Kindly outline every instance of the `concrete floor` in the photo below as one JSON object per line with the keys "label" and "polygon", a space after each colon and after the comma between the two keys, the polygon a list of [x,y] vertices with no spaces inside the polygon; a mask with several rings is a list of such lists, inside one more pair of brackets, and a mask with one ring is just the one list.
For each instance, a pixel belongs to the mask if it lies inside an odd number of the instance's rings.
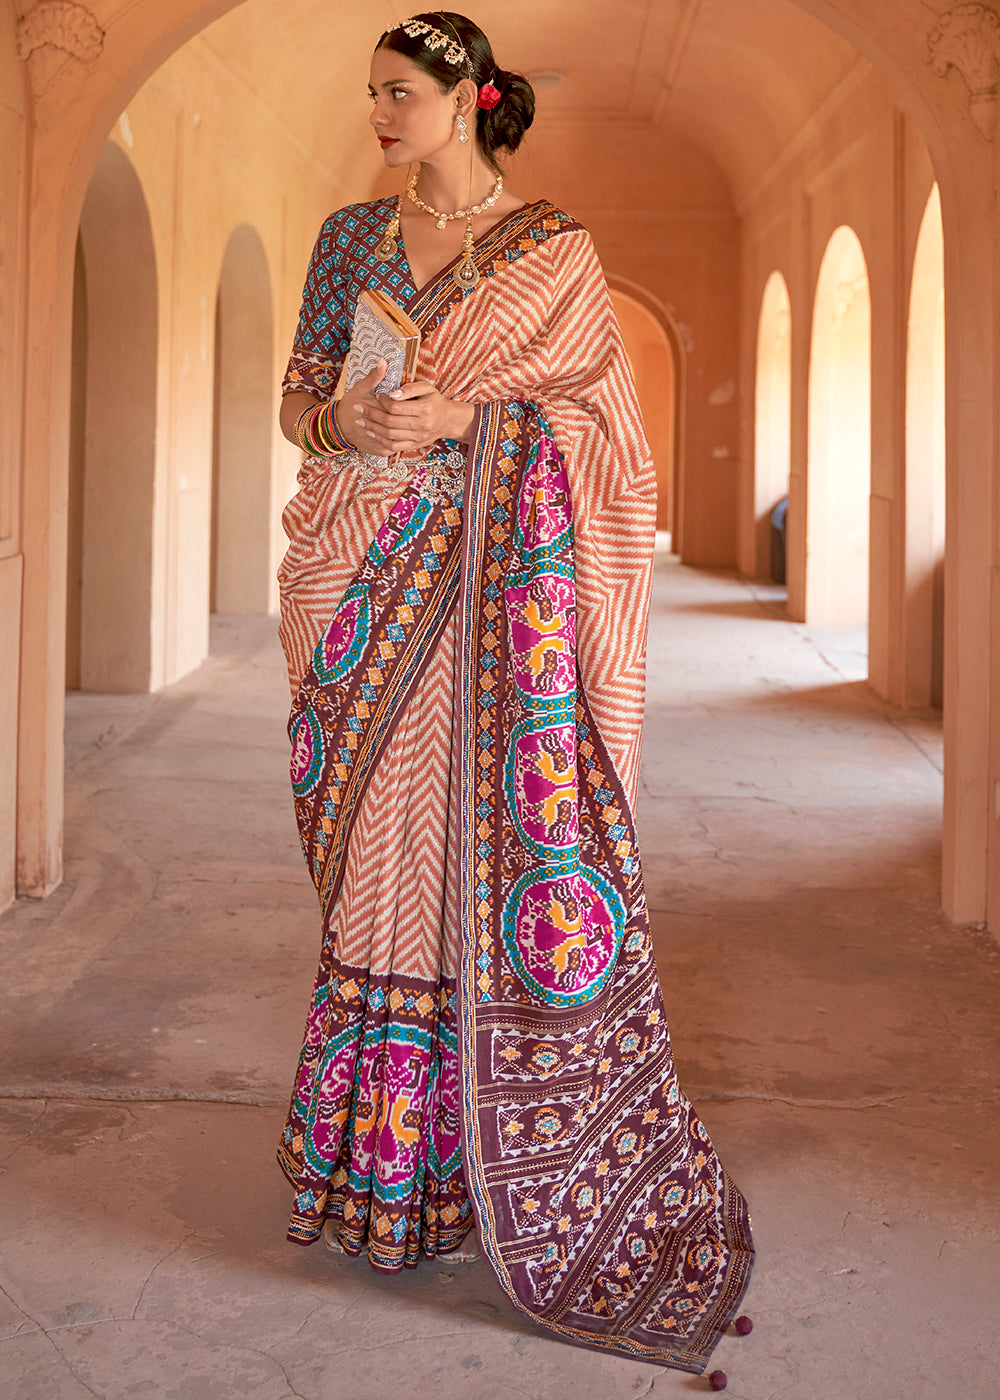
{"label": "concrete floor", "polygon": [[[194,676],[154,697],[70,696],[66,884],[46,903],[21,902],[0,920],[4,951],[0,1171],[0,1400],[126,1400],[388,1400],[459,1395],[474,1400],[611,1400],[707,1393],[706,1380],[574,1349],[540,1336],[502,1298],[486,1266],[429,1265],[395,1280],[378,1277],[365,1264],[284,1243],[289,1192],[273,1161],[319,946],[315,899],[300,855],[286,786],[285,687],[272,621],[221,619],[213,658]],[[937,912],[941,736],[932,718],[899,718],[875,701],[858,677],[857,638],[787,624],[774,591],[683,569],[663,554],[652,624],[649,710],[640,823],[658,955],[682,1078],[752,1206],[760,1259],[745,1307],[757,1324],[749,1339],[724,1338],[712,1363],[728,1372],[733,1400],[996,1400],[1000,1391],[992,1338],[1000,1312],[997,1230],[997,945],[983,932],[949,927]]]}

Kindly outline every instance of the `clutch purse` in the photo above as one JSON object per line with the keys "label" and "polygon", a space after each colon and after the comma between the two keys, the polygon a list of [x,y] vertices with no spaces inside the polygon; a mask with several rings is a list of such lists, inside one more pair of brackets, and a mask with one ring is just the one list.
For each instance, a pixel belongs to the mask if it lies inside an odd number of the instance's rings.
{"label": "clutch purse", "polygon": [[[387,395],[413,379],[420,343],[420,330],[407,314],[389,297],[377,290],[363,289],[357,301],[343,383],[345,392],[373,369],[381,358],[387,362],[386,372],[375,391]],[[389,458],[362,453],[363,460],[376,471],[384,472],[388,468]]]}

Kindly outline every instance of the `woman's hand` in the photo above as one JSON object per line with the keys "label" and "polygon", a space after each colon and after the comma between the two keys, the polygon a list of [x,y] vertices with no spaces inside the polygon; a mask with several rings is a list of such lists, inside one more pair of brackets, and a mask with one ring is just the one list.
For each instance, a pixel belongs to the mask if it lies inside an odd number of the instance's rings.
{"label": "woman's hand", "polygon": [[[370,450],[368,437],[359,428],[359,417],[352,411],[354,406],[361,403],[377,407],[373,391],[385,374],[387,363],[382,359],[372,370],[352,387],[336,405],[337,432],[357,449]],[[309,392],[294,391],[283,397],[279,418],[282,433],[291,442],[299,446],[295,433],[295,427],[300,417],[306,410],[323,405],[325,401]]]}
{"label": "woman's hand", "polygon": [[383,456],[426,449],[440,438],[469,442],[475,411],[473,404],[447,398],[432,384],[426,381],[413,381],[390,395],[366,396],[349,403],[346,394],[338,411],[338,425],[346,437],[358,443],[362,450],[374,455]]}
{"label": "woman's hand", "polygon": [[374,390],[386,373],[387,362],[382,358],[368,374],[357,381],[339,400],[336,407],[336,423],[339,434],[358,450],[371,452],[370,440],[364,430],[363,411],[377,408]]}

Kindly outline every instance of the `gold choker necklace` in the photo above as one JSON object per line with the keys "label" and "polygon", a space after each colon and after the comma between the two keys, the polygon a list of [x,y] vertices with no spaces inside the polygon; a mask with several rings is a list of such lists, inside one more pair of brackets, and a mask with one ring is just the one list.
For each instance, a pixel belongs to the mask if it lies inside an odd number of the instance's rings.
{"label": "gold choker necklace", "polygon": [[503,176],[498,176],[492,193],[480,203],[468,209],[460,209],[453,213],[443,213],[426,204],[416,193],[416,186],[419,176],[419,170],[413,173],[407,185],[407,196],[416,207],[429,214],[435,219],[437,229],[446,229],[447,223],[458,219],[467,218],[471,221],[471,216],[482,213],[495,204],[503,189]]}

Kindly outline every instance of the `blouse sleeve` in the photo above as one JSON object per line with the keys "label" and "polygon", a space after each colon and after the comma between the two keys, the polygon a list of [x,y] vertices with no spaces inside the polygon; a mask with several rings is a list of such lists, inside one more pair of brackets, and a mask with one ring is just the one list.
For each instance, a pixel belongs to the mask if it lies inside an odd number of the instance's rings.
{"label": "blouse sleeve", "polygon": [[282,395],[297,391],[307,392],[322,400],[331,398],[349,349],[350,342],[345,293],[336,240],[336,215],[332,215],[322,227],[311,256],[303,293],[299,322],[282,387]]}

